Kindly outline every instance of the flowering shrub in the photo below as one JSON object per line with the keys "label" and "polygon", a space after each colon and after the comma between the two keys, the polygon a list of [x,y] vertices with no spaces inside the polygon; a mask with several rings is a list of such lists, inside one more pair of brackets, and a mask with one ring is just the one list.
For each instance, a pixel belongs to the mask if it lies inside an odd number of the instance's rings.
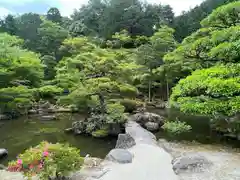
{"label": "flowering shrub", "polygon": [[42,179],[47,179],[50,177],[60,177],[68,175],[68,173],[72,171],[79,170],[83,163],[83,159],[80,155],[80,151],[75,148],[65,145],[57,143],[58,144],[52,144],[47,142],[43,142],[37,146],[33,148],[27,149],[24,153],[19,155],[16,161],[10,162],[8,166],[8,171],[15,172],[23,172],[27,177],[31,177],[37,175]]}

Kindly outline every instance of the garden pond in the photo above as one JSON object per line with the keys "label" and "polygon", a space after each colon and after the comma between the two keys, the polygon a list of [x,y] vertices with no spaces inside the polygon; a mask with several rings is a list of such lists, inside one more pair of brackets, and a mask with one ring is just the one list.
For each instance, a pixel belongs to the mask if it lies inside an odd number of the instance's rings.
{"label": "garden pond", "polygon": [[[58,114],[59,120],[53,121],[42,121],[36,116],[25,118],[27,117],[22,117],[18,119],[6,121],[0,121],[0,148],[6,148],[9,152],[9,156],[5,159],[0,162],[0,164],[6,164],[10,160],[16,159],[16,156],[20,153],[24,152],[27,148],[35,146],[42,141],[48,141],[54,143],[58,142],[63,143],[68,143],[73,146],[79,148],[82,156],[86,156],[88,154],[95,157],[104,158],[109,151],[115,147],[117,137],[110,137],[102,139],[97,139],[90,136],[85,135],[75,136],[72,134],[68,134],[64,132],[65,129],[71,127],[72,122],[79,120],[84,118],[84,116],[77,114]],[[227,139],[212,133],[209,127],[208,123],[208,119],[200,117],[194,117],[181,115],[175,112],[171,112],[169,118],[174,118],[178,117],[180,120],[183,119],[193,126],[193,131],[185,135],[174,137],[175,140],[180,140],[197,141],[204,144],[218,144],[229,146],[235,148],[240,148],[240,141]],[[159,138],[172,138],[163,132],[159,132],[155,134]],[[152,109],[150,111],[166,116],[166,111]]]}

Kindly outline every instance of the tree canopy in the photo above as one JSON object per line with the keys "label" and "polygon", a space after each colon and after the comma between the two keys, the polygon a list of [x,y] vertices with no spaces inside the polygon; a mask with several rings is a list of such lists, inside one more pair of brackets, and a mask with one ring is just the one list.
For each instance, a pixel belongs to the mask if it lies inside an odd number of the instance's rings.
{"label": "tree canopy", "polygon": [[234,2],[221,7],[220,7],[215,10],[206,18],[201,23],[203,28],[185,39],[181,45],[174,51],[166,56],[165,59],[166,63],[169,63],[172,67],[181,66],[180,71],[183,77],[193,72],[192,74],[185,79],[179,81],[179,82],[173,90],[171,97],[171,105],[174,107],[179,107],[182,111],[194,114],[202,114],[210,116],[217,121],[218,126],[222,119],[228,120],[224,122],[231,131],[235,132],[239,132],[240,128],[238,128],[239,119],[230,119],[239,113],[240,98],[239,100],[239,60],[240,56],[239,51],[240,43],[239,39],[240,35],[239,16],[240,2]]}

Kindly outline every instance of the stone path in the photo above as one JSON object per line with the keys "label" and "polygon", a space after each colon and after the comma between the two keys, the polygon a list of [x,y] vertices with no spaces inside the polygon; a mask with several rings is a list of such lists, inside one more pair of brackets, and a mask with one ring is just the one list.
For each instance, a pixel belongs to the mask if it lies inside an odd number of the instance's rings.
{"label": "stone path", "polygon": [[172,159],[171,155],[157,145],[156,138],[153,134],[144,129],[139,125],[135,122],[129,121],[126,125],[126,133],[133,137],[136,143],[137,144],[128,150],[133,154],[133,159],[132,163],[126,164],[120,164],[116,163],[110,164],[106,166],[109,170],[106,174],[102,176],[99,180],[156,180],[178,180],[177,176],[172,169],[172,165],[171,163]]}
{"label": "stone path", "polygon": [[133,157],[133,162],[128,164],[113,164],[109,165],[109,170],[105,175],[100,178],[100,180],[176,180],[178,179],[174,172],[173,173],[171,161],[172,159],[170,155],[167,152],[160,148],[156,146],[145,144],[139,144],[128,150],[132,153],[133,153],[134,159]]}

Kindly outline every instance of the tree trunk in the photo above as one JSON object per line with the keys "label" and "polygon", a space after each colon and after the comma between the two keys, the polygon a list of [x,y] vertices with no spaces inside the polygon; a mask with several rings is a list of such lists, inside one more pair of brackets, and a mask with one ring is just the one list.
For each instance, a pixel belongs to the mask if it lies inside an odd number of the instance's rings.
{"label": "tree trunk", "polygon": [[150,69],[150,77],[148,87],[149,85],[148,90],[148,95],[149,97],[148,98],[150,103],[151,101],[151,96],[152,82],[152,69]]}
{"label": "tree trunk", "polygon": [[167,101],[169,98],[169,87],[168,78],[166,76],[166,80],[167,90]]}

